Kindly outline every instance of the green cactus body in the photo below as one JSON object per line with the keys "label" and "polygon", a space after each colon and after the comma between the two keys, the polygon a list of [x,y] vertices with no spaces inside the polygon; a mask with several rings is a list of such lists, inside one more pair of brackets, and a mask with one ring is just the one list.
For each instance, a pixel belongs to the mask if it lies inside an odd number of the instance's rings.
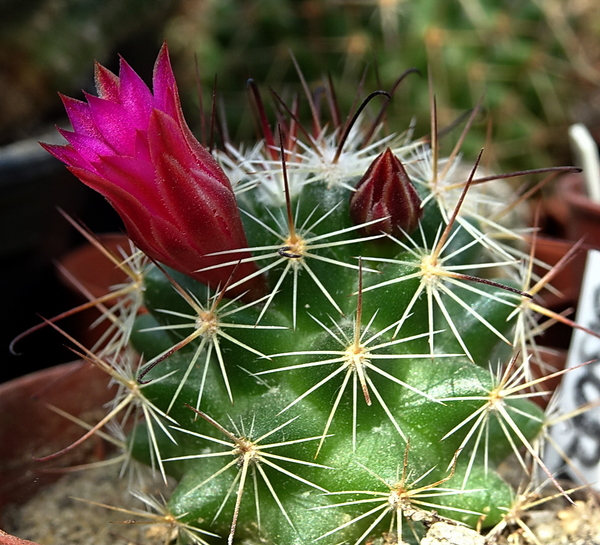
{"label": "green cactus body", "polygon": [[[416,542],[435,521],[499,529],[517,500],[495,469],[510,455],[534,476],[531,465],[543,466],[537,442],[552,423],[534,401],[542,381],[529,364],[535,351],[536,312],[552,317],[525,292],[530,283],[529,258],[520,248],[518,226],[511,216],[515,204],[503,194],[493,195],[494,182],[476,178],[478,161],[469,174],[460,174],[460,158],[456,149],[447,160],[438,156],[437,128],[431,141],[379,135],[380,125],[361,127],[358,113],[344,126],[334,120],[332,129],[322,129],[318,106],[308,91],[315,133],[298,129],[297,106],[281,108],[278,151],[256,85],[252,86],[265,139],[247,152],[227,144],[226,151],[210,153],[195,140],[184,121],[166,46],[159,53],[151,92],[123,60],[119,78],[98,64],[96,74],[99,97],[88,97],[88,104],[64,98],[74,129],[66,146],[44,146],[85,182],[105,195],[120,214],[140,251],[120,265],[133,280],[114,294],[123,296],[107,314],[117,335],[100,349],[86,352],[87,358],[108,373],[119,388],[108,414],[92,431],[112,420],[136,417],[123,449],[178,481],[160,521],[178,529],[182,542],[287,545],[321,545]],[[372,107],[368,100],[387,94],[380,91],[370,95],[358,112]],[[541,280],[532,289],[536,294],[547,280]],[[334,102],[332,89],[324,94]]]}
{"label": "green cactus body", "polygon": [[[499,522],[513,500],[512,490],[493,470],[522,440],[535,438],[543,423],[543,412],[529,400],[496,400],[523,434],[521,438],[497,416],[498,410],[489,400],[496,385],[488,367],[502,366],[498,359],[508,342],[520,297],[499,287],[465,282],[447,283],[442,275],[428,280],[421,265],[446,225],[434,200],[427,206],[418,231],[401,241],[362,236],[350,219],[347,206],[353,191],[345,186],[330,187],[309,177],[290,202],[297,241],[291,244],[285,199],[267,204],[258,187],[239,196],[250,248],[269,281],[268,295],[256,303],[222,298],[214,308],[218,295],[175,272],[166,275],[153,265],[146,275],[145,303],[151,314],[141,316],[133,344],[149,361],[201,327],[189,302],[173,289],[173,280],[221,323],[160,363],[145,377],[147,396],[178,423],[170,428],[176,445],[166,437],[157,437],[165,470],[180,480],[168,506],[173,514],[229,540],[287,544],[365,542],[367,538],[404,529],[404,540],[412,534],[401,516],[408,505],[474,526],[490,527]],[[444,250],[454,271],[482,260],[485,247],[460,225],[455,223],[453,238]],[[150,462],[147,434],[136,434],[135,456]],[[427,284],[444,283],[444,288],[424,289]]]}

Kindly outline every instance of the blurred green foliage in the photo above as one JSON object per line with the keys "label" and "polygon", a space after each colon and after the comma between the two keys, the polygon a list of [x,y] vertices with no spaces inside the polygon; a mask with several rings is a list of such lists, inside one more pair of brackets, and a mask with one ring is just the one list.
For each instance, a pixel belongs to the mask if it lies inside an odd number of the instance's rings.
{"label": "blurred green foliage", "polygon": [[[360,97],[377,88],[389,89],[398,76],[409,67],[419,68],[424,76],[404,82],[390,111],[389,121],[393,130],[403,131],[414,115],[419,135],[429,131],[428,66],[433,76],[441,128],[475,105],[482,93],[493,140],[502,143],[486,151],[506,170],[569,162],[566,127],[574,121],[586,121],[600,78],[600,4],[594,0],[186,0],[117,1],[77,0],[4,0],[0,5],[0,136],[4,142],[38,121],[56,101],[55,90],[74,93],[91,78],[90,61],[105,59],[128,39],[139,41],[139,48],[154,52],[164,38],[169,43],[189,112],[197,111],[195,62],[197,58],[205,103],[210,104],[214,76],[218,75],[218,89],[234,139],[254,139],[254,124],[245,96],[245,82],[250,76],[261,83],[266,102],[269,86],[288,89],[287,99],[300,89],[292,60],[292,52],[313,90],[326,74],[333,76],[342,113],[349,111],[364,71],[367,75]],[[467,155],[475,154],[489,130],[483,118],[466,143]]]}
{"label": "blurred green foliage", "polygon": [[565,128],[572,122],[572,108],[594,90],[600,80],[600,51],[595,37],[600,29],[600,6],[591,0],[536,0],[514,1],[484,0],[336,0],[263,0],[252,2],[241,0],[185,0],[181,5],[178,15],[169,21],[165,32],[173,53],[179,56],[179,72],[190,90],[189,103],[195,92],[194,55],[198,62],[205,100],[209,102],[215,73],[218,77],[218,95],[222,97],[234,138],[253,138],[253,123],[241,95],[249,76],[262,83],[266,98],[268,85],[280,89],[285,82],[293,92],[300,92],[291,56],[292,51],[312,89],[321,83],[323,74],[332,73],[342,113],[349,110],[366,67],[367,77],[362,97],[375,88],[389,89],[397,77],[407,68],[416,67],[425,75],[402,84],[389,118],[393,130],[403,130],[415,115],[419,134],[429,131],[428,66],[433,76],[440,127],[446,126],[476,103],[483,93],[487,117],[473,131],[466,145],[467,154],[475,154],[486,137],[489,120],[494,141],[503,142],[489,151],[503,168],[533,167],[569,161]]}
{"label": "blurred green foliage", "polygon": [[[178,0],[0,0],[0,144],[27,136],[29,131],[36,128],[54,108],[61,107],[55,92],[72,93],[92,82],[92,61],[103,62],[127,40],[143,37],[146,32],[157,34]],[[155,57],[156,47],[152,44],[151,58]]]}

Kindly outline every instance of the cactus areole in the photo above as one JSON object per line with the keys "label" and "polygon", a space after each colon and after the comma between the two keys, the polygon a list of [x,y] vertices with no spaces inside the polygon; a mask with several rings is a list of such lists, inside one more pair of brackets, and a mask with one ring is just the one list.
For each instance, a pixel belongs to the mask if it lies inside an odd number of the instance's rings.
{"label": "cactus areole", "polygon": [[[181,543],[350,544],[418,542],[431,524],[440,521],[486,530],[500,523],[514,501],[514,492],[495,470],[511,454],[526,467],[541,461],[533,445],[544,429],[546,416],[530,398],[538,396],[532,367],[535,323],[517,235],[509,236],[512,209],[505,195],[494,196],[494,181],[476,185],[476,167],[457,169],[460,153],[440,158],[434,137],[414,140],[402,135],[382,137],[360,114],[351,126],[320,122],[317,105],[311,104],[313,132],[299,129],[294,107],[287,107],[275,130],[271,129],[256,86],[252,88],[265,140],[243,150],[229,143],[211,152],[195,139],[183,118],[166,45],[156,63],[152,92],[123,60],[118,77],[99,65],[95,71],[99,97],[87,96],[85,102],[63,98],[73,126],[65,146],[44,146],[83,181],[106,197],[121,216],[131,240],[150,260],[138,260],[135,301],[113,312],[115,339],[87,358],[110,373],[120,388],[108,419],[126,427],[125,451],[178,482],[163,509]],[[368,108],[381,108],[378,97]]]}

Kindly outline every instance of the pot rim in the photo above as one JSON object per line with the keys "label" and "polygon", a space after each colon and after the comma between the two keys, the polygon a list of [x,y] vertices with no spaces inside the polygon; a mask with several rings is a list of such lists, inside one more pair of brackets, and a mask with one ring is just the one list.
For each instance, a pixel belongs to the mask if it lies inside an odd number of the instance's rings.
{"label": "pot rim", "polygon": [[584,185],[582,173],[572,173],[563,178],[559,187],[559,193],[571,206],[579,212],[587,213],[586,215],[600,216],[600,204],[593,201],[588,197],[584,190]]}

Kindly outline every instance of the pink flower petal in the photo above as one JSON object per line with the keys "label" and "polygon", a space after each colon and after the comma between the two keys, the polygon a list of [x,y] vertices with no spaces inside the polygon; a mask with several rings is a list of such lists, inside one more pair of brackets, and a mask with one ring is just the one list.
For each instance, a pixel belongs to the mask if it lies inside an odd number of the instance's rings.
{"label": "pink flower petal", "polygon": [[52,155],[69,166],[75,166],[87,170],[93,168],[75,149],[70,146],[66,146],[42,143],[39,144]]}
{"label": "pink flower petal", "polygon": [[156,108],[166,113],[172,117],[177,119],[179,107],[179,99],[175,79],[169,57],[166,42],[161,48],[154,67],[153,78],[153,90]]}
{"label": "pink flower petal", "polygon": [[90,110],[91,116],[103,139],[117,154],[133,156],[135,152],[135,128],[125,120],[129,120],[127,111],[124,107],[117,103],[99,98],[91,95],[86,95]]}
{"label": "pink flower petal", "polygon": [[60,94],[60,96],[74,131],[94,137],[100,137],[100,134],[95,124],[87,103]]}
{"label": "pink flower petal", "polygon": [[84,159],[90,163],[97,161],[100,155],[112,154],[112,149],[102,140],[88,136],[84,134],[75,132],[67,131],[59,128],[58,130],[65,139],[82,157]]}
{"label": "pink flower petal", "polygon": [[127,111],[129,115],[129,119],[136,129],[147,130],[149,118],[153,108],[154,100],[150,91],[146,85],[136,72],[122,59],[120,66],[120,73],[119,102]]}
{"label": "pink flower petal", "polygon": [[111,101],[118,101],[119,93],[119,78],[112,72],[98,63],[95,63],[95,68],[94,72],[96,89],[97,89],[99,97]]}

